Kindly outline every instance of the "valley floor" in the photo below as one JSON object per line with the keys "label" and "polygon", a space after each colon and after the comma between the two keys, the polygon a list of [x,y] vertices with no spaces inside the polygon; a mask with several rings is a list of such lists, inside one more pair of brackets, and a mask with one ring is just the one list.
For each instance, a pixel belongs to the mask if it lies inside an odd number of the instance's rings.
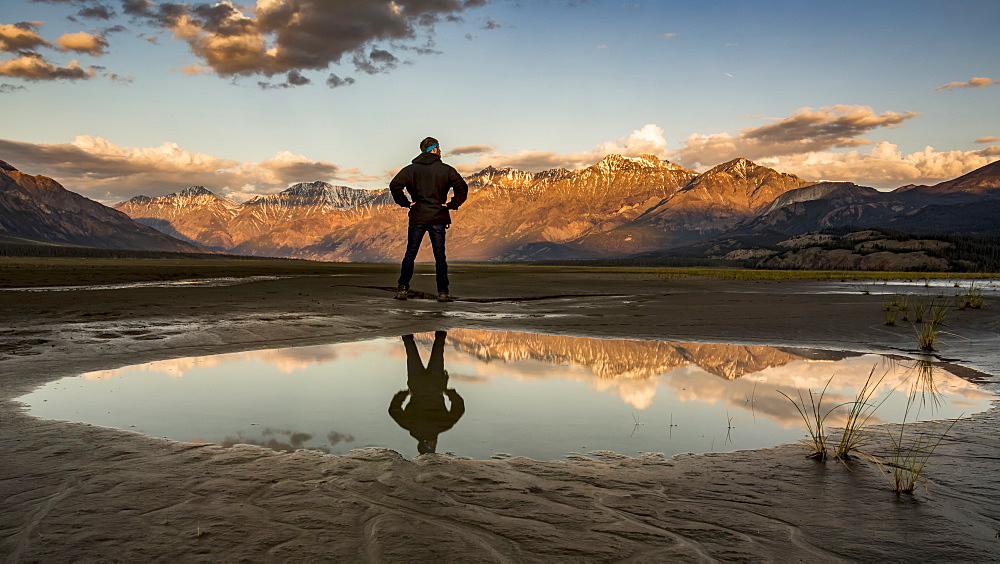
{"label": "valley floor", "polygon": [[[332,265],[319,271],[234,285],[176,286],[53,292],[0,291],[0,555],[8,562],[103,560],[235,561],[240,560],[460,561],[917,560],[984,561],[1000,559],[1000,443],[1000,406],[957,423],[926,466],[926,483],[914,494],[896,495],[873,463],[814,463],[800,445],[718,454],[539,462],[523,459],[472,461],[427,454],[410,461],[387,449],[361,449],[341,458],[302,451],[287,455],[249,446],[231,448],[170,442],[112,429],[32,418],[15,399],[46,382],[80,373],[148,361],[243,350],[349,341],[452,328],[501,329],[578,336],[773,345],[916,355],[913,328],[883,326],[881,297],[858,283],[831,281],[746,281],[693,278],[665,279],[654,274],[578,269],[455,265],[451,273],[456,303],[392,299],[395,265]],[[1000,308],[989,300],[983,310],[950,311],[942,358],[957,365],[955,372],[1000,391]],[[100,283],[136,280],[113,270],[74,278],[71,282]],[[432,291],[431,269],[421,265],[415,289]],[[71,281],[35,272],[32,284],[57,285]]]}

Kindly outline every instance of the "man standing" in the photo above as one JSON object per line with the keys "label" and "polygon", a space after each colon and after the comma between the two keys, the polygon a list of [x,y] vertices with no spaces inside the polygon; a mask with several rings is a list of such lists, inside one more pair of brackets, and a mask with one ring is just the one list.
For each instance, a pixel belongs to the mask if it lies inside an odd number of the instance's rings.
{"label": "man standing", "polygon": [[[441,152],[438,140],[428,136],[420,144],[421,153],[416,157],[391,180],[389,187],[392,197],[397,204],[408,209],[408,239],[397,287],[396,299],[405,300],[409,295],[409,286],[414,270],[414,262],[425,232],[429,234],[435,261],[437,296],[438,302],[449,302],[454,300],[449,293],[449,283],[445,250],[446,229],[450,226],[451,220],[449,210],[457,210],[467,199],[468,187],[461,175],[452,167],[442,162],[440,156]],[[454,196],[446,203],[449,190],[454,190]]]}

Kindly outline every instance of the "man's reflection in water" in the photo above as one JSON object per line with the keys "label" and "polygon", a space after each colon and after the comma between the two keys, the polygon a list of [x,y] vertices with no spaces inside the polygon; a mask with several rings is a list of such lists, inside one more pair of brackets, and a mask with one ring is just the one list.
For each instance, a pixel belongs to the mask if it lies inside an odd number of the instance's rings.
{"label": "man's reflection in water", "polygon": [[[464,401],[456,391],[448,388],[448,374],[444,367],[444,349],[447,333],[443,331],[436,331],[429,361],[425,369],[412,334],[402,336],[407,355],[407,389],[394,394],[388,410],[391,417],[418,441],[418,452],[422,454],[436,451],[438,435],[448,430],[461,418],[465,410]],[[451,406],[450,410],[445,406],[444,395],[449,398]],[[404,408],[403,403],[409,395],[409,401]]]}

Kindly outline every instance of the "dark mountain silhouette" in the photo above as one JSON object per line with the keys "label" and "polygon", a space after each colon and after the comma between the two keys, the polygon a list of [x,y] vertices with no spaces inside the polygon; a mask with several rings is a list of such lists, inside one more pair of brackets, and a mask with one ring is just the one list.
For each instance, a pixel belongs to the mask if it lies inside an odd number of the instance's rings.
{"label": "dark mountain silhouette", "polygon": [[20,242],[36,242],[110,249],[149,250],[182,252],[207,252],[204,248],[178,240],[150,227],[139,224],[123,213],[67,190],[52,178],[24,174],[8,163],[0,161],[0,234]]}
{"label": "dark mountain silhouette", "polygon": [[795,235],[817,231],[833,227],[846,226],[864,227],[884,225],[900,214],[913,208],[893,195],[870,188],[844,182],[824,182],[788,191],[777,197],[757,215],[734,228],[731,234],[773,232],[788,235]]}

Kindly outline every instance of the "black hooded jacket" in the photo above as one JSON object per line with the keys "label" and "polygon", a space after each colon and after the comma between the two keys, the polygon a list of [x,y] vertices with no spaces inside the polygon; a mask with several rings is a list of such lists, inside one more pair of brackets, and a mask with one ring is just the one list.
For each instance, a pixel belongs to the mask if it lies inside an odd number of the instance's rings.
{"label": "black hooded jacket", "polygon": [[[468,187],[466,182],[454,168],[442,162],[438,154],[425,152],[417,156],[392,179],[389,186],[392,197],[398,205],[409,208],[409,224],[451,224],[449,210],[456,210],[466,201],[468,194]],[[453,198],[446,203],[450,188],[454,190]],[[410,198],[415,204],[410,207]]]}

